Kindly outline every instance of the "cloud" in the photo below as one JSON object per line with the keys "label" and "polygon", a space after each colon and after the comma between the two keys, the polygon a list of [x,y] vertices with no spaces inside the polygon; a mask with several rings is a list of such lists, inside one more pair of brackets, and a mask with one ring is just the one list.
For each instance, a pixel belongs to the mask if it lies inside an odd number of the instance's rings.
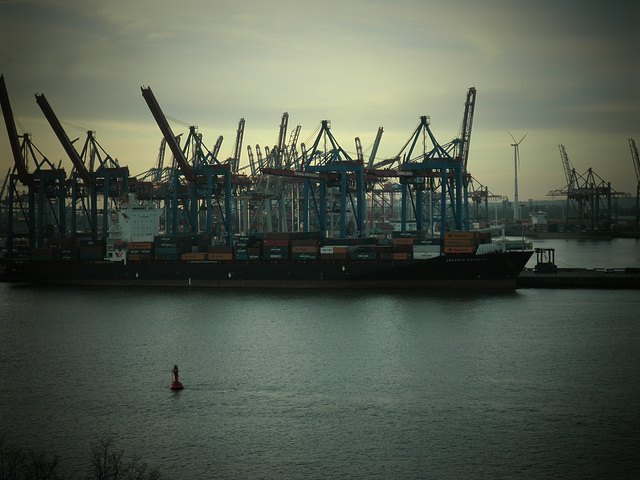
{"label": "cloud", "polygon": [[[246,118],[245,144],[275,144],[281,113],[288,110],[291,125],[302,124],[302,138],[309,137],[322,119],[331,119],[334,133],[345,149],[352,150],[354,136],[360,136],[364,146],[372,143],[379,126],[385,126],[379,157],[395,155],[413,132],[420,115],[431,115],[433,131],[442,144],[452,139],[460,129],[466,91],[472,84],[478,91],[470,165],[499,182],[491,191],[510,191],[511,183],[509,138],[505,131],[531,132],[521,153],[534,156],[537,167],[551,173],[557,169],[556,144],[590,140],[591,149],[583,153],[597,165],[612,149],[628,149],[627,138],[638,134],[640,103],[634,82],[640,75],[636,61],[638,47],[632,24],[639,7],[631,1],[592,2],[456,1],[434,0],[326,2],[292,1],[256,2],[188,0],[178,5],[164,0],[81,2],[77,0],[0,2],[0,60],[9,88],[14,114],[39,143],[62,157],[61,151],[33,99],[34,92],[44,92],[61,120],[96,130],[103,144],[125,152],[117,157],[136,159],[131,171],[149,168],[143,163],[156,156],[160,136],[138,88],[150,85],[167,115],[199,126],[209,146],[222,134],[225,138],[223,150],[232,148],[239,117]],[[543,196],[550,187],[542,174],[539,184],[524,187],[523,196]],[[631,163],[621,157],[618,169],[628,172],[619,190],[630,190]],[[5,138],[0,137],[0,152],[9,152]],[[6,155],[0,158],[0,166],[8,164]]]}

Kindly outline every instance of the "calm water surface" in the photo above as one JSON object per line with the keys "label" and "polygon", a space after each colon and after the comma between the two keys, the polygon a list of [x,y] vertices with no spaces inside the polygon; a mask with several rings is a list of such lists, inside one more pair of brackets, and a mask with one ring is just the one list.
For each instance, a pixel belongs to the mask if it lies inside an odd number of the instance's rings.
{"label": "calm water surface", "polygon": [[[640,241],[633,239],[614,238],[609,240],[603,240],[585,239],[581,240],[561,239],[525,239],[534,243],[534,247],[543,248],[554,248],[556,262],[559,267],[604,268],[613,268],[640,267]],[[526,267],[534,267],[536,263],[535,253]],[[514,240],[517,238],[509,237]]]}
{"label": "calm water surface", "polygon": [[[161,469],[165,478],[316,478],[637,478],[640,473],[640,368],[640,296],[637,291],[525,290],[501,294],[441,292],[399,293],[197,290],[16,288],[0,283],[0,366],[0,428],[13,442],[58,453],[61,469],[80,478],[87,468],[89,445],[111,434],[118,447]],[[175,394],[169,390],[172,364],[178,363],[185,389]]]}

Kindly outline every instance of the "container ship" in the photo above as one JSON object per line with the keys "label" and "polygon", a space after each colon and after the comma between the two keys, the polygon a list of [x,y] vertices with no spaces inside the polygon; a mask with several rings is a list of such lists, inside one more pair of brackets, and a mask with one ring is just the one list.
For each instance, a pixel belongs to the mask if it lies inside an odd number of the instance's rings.
{"label": "container ship", "polygon": [[104,239],[54,237],[46,239],[42,248],[33,248],[10,258],[7,264],[7,275],[11,281],[47,284],[74,285],[165,286],[275,288],[458,288],[517,288],[516,281],[533,252],[530,244],[514,245],[492,239],[491,233],[468,231],[445,232],[435,237],[429,237],[426,231],[393,231],[390,235],[366,238],[321,238],[320,233],[308,232],[284,233],[258,233],[234,236],[231,243],[209,235],[199,234],[159,235],[158,222],[163,210],[136,206],[132,201],[110,216],[108,237]]}
{"label": "container ship", "polygon": [[[141,87],[142,95],[163,135],[158,164],[149,182],[130,177],[127,169],[108,156],[104,158],[91,130],[79,155],[43,94],[37,94],[35,99],[75,168],[68,180],[63,169],[56,168],[46,158],[34,160],[36,171],[29,173],[24,152],[33,152],[26,134],[21,147],[3,78],[0,74],[0,100],[17,172],[10,175],[6,275],[14,281],[77,285],[327,288],[395,288],[468,287],[516,288],[516,279],[533,253],[530,247],[511,249],[506,242],[494,242],[488,233],[470,232],[462,220],[469,199],[464,184],[476,89],[468,89],[461,137],[447,146],[438,145],[431,130],[429,116],[423,115],[413,135],[394,159],[373,162],[382,131],[381,127],[366,168],[362,154],[353,160],[332,136],[329,120],[323,120],[315,141],[298,156],[296,148],[300,126],[292,132],[290,143],[286,144],[288,113],[283,114],[277,146],[263,159],[260,154],[256,163],[250,153],[251,179],[238,173],[245,119],[239,123],[234,156],[221,164],[214,153],[205,148],[201,136],[192,125],[182,148],[150,88]],[[384,236],[366,237],[364,221],[365,188],[387,180],[400,187],[390,195],[402,194],[402,230]],[[257,228],[273,230],[272,201],[279,203],[279,229],[290,233],[254,232],[242,217],[248,217],[251,197],[269,201],[256,207]],[[430,198],[439,204],[441,232],[433,235],[434,225],[428,226],[429,234],[421,227],[428,179]],[[286,222],[285,199],[290,195],[291,205],[301,201],[298,221]],[[159,233],[162,210],[151,204],[141,204],[131,195],[135,193],[166,208],[164,236]],[[165,145],[176,160],[167,177],[162,175]],[[335,225],[327,226],[325,217],[340,214],[340,238],[330,238]],[[406,202],[413,203],[417,230],[407,230]],[[18,239],[16,225],[25,221],[28,233]],[[88,221],[79,226],[74,222],[79,211],[86,213]],[[206,234],[200,233],[199,217],[206,215]],[[70,229],[64,221],[68,209],[72,216]],[[235,193],[249,191],[245,199],[235,198]],[[413,148],[421,138],[422,154]],[[89,238],[82,235],[80,230],[91,230]],[[428,152],[427,135],[434,147]],[[304,231],[292,233],[299,223]],[[232,211],[237,199],[236,220]],[[391,166],[402,157],[402,165]],[[317,224],[312,218],[315,209]]]}

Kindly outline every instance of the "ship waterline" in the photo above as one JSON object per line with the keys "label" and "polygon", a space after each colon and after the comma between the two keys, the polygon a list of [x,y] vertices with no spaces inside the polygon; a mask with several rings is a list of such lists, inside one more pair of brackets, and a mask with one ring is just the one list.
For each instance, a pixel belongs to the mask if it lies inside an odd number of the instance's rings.
{"label": "ship waterline", "polygon": [[479,288],[515,288],[517,277],[531,256],[532,251],[509,251],[484,255],[441,255],[425,260],[403,260],[384,262],[327,261],[305,262],[282,261],[276,262],[255,261],[239,262],[117,262],[84,263],[80,262],[31,262],[11,267],[10,274],[15,280],[42,283],[77,285],[112,285],[232,287],[269,288],[274,287],[301,288],[445,288],[449,286]]}

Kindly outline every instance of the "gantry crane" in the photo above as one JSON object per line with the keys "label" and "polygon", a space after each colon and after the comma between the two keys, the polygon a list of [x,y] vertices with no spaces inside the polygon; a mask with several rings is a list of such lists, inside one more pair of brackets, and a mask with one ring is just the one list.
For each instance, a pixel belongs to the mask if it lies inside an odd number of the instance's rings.
{"label": "gantry crane", "polygon": [[[232,245],[231,176],[229,165],[222,165],[213,156],[206,152],[199,135],[192,135],[192,140],[196,142],[196,149],[198,153],[198,160],[195,168],[190,165],[155,97],[150,87],[141,87],[142,95],[175,158],[178,165],[173,183],[173,189],[168,198],[169,206],[166,211],[171,214],[171,221],[167,220],[167,228],[173,235],[179,232],[178,218],[180,209],[188,215],[191,233],[199,233],[199,224],[200,200],[205,201],[202,210],[206,211],[205,233],[213,235],[213,210],[215,205],[221,218],[227,245]],[[182,183],[179,177],[181,173],[187,182],[186,193],[182,191]],[[218,191],[218,177],[222,177],[224,187],[222,192]]]}
{"label": "gantry crane", "polygon": [[[377,163],[370,160],[366,172],[368,181],[393,177],[399,178],[402,198],[401,217],[402,229],[406,228],[409,202],[413,208],[417,228],[422,229],[424,220],[423,205],[428,197],[429,220],[432,224],[438,216],[441,224],[441,236],[448,227],[457,230],[469,230],[469,215],[468,188],[471,177],[467,170],[470,143],[477,92],[475,87],[470,87],[467,93],[461,131],[459,137],[442,146],[438,143],[430,129],[430,120],[428,116],[421,116],[419,125],[397,155]],[[421,153],[414,154],[418,150],[418,141],[422,144]],[[446,225],[450,217],[453,223],[450,227]],[[425,190],[429,192],[427,197],[423,194]],[[439,216],[435,211],[440,208]],[[380,128],[379,135],[383,132]]]}
{"label": "gantry crane", "polygon": [[[7,255],[10,260],[13,255],[14,239],[14,204],[23,211],[21,216],[26,222],[26,232],[30,249],[43,247],[45,236],[63,236],[66,232],[65,200],[66,194],[66,175],[64,169],[55,166],[32,144],[30,134],[23,134],[21,143],[17,131],[4,76],[0,74],[0,103],[14,160],[14,170],[17,174],[9,174],[7,241]],[[32,174],[28,169],[28,158],[33,159],[35,168]],[[19,191],[19,184],[27,188],[27,197]]]}
{"label": "gantry crane", "polygon": [[[431,130],[429,116],[421,116],[418,126],[398,155],[404,159],[400,170],[410,175],[399,178],[402,186],[402,229],[406,228],[408,203],[411,199],[415,214],[417,230],[423,229],[423,192],[426,188],[424,180],[429,180],[430,206],[434,208],[434,199],[438,201],[440,211],[441,237],[448,230],[468,230],[468,215],[463,218],[463,211],[468,203],[463,186],[463,164],[459,157],[453,157],[444,147],[439,144]],[[414,156],[418,140],[422,140],[422,149]],[[447,225],[449,217],[449,210],[451,214],[452,225]],[[432,223],[435,217],[432,213],[430,217]]]}
{"label": "gantry crane", "polygon": [[[567,200],[565,215],[565,229],[579,228],[585,230],[610,230],[612,222],[612,199],[628,197],[629,193],[616,192],[611,186],[610,182],[605,182],[591,167],[581,176],[571,164],[565,147],[561,144],[559,148],[567,185],[563,188],[550,191],[547,195],[552,196],[566,196]],[[574,218],[576,226],[572,223]]]}
{"label": "gantry crane", "polygon": [[[97,241],[99,232],[98,221],[98,194],[102,193],[102,227],[100,236],[103,241],[108,238],[108,223],[109,199],[117,201],[124,195],[128,194],[129,171],[127,167],[120,167],[98,144],[92,131],[87,131],[87,139],[82,150],[82,154],[78,154],[45,96],[41,94],[35,94],[36,100],[47,120],[74,166],[71,197],[71,236],[75,237],[77,233],[77,220],[76,216],[78,200],[84,205],[83,211],[88,212],[88,220],[92,239]],[[99,161],[99,166],[94,170],[96,157]],[[100,152],[106,154],[104,158]],[[88,205],[83,204],[86,199]]]}
{"label": "gantry crane", "polygon": [[[483,184],[472,176],[469,176],[468,185],[470,207],[473,209],[473,218],[477,221],[489,222],[489,200],[498,201],[502,201],[507,200],[507,197],[490,192],[488,187]],[[497,215],[497,208],[496,210],[496,217]]]}
{"label": "gantry crane", "polygon": [[[312,178],[305,178],[302,221],[305,231],[310,231],[313,212],[319,225],[320,232],[324,234],[328,231],[327,212],[338,214],[337,222],[340,238],[351,236],[361,237],[365,235],[364,224],[364,166],[362,161],[352,159],[337,142],[330,129],[330,124],[329,120],[323,120],[318,134],[312,146],[303,152],[305,172],[326,175],[329,180],[317,179],[312,183]],[[340,198],[337,206],[327,204],[327,187],[337,189]],[[319,187],[315,188],[317,182]]]}
{"label": "gantry crane", "polygon": [[264,222],[264,230],[271,233],[275,226],[279,232],[295,231],[296,227],[295,215],[297,207],[292,187],[295,183],[294,174],[297,170],[297,152],[296,145],[300,131],[300,124],[291,133],[288,146],[286,142],[286,136],[288,125],[289,114],[284,112],[281,119],[277,143],[271,150],[265,145],[265,157],[262,156],[262,151],[259,145],[255,145],[257,160],[256,164],[252,151],[248,146],[248,151],[251,170],[256,179],[255,187],[249,196],[253,203],[250,214],[249,229]]}
{"label": "gantry crane", "polygon": [[636,230],[640,232],[640,166],[640,159],[637,148],[635,142],[633,138],[629,138],[629,143],[633,162],[636,175],[637,184],[636,189],[636,211],[635,218]]}

